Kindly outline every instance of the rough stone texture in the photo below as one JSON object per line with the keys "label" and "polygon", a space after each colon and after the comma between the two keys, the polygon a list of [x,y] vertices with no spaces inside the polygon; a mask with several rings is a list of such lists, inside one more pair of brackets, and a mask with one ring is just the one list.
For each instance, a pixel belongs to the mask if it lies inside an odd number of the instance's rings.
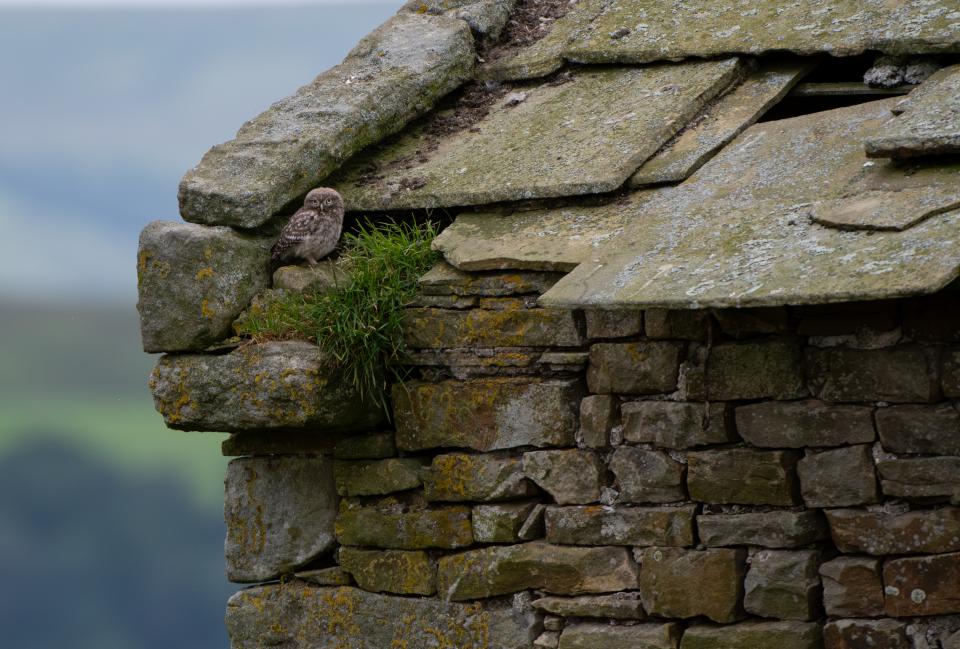
{"label": "rough stone texture", "polygon": [[476,379],[468,381],[445,381],[438,383],[411,381],[394,386],[393,397],[397,447],[409,451],[441,447],[457,447],[485,451],[523,446],[573,446],[578,417],[575,408],[581,395],[581,386],[577,381],[565,380]]}
{"label": "rough stone texture", "polygon": [[839,507],[875,503],[878,499],[878,489],[871,445],[864,444],[828,450],[821,452],[807,452],[806,456],[798,462],[797,467],[804,502],[808,508]]}
{"label": "rough stone texture", "polygon": [[439,560],[438,577],[438,590],[445,599],[459,601],[496,596],[532,589],[554,594],[571,595],[611,592],[637,588],[637,568],[627,549],[609,547],[593,548],[557,546],[539,542],[512,546],[491,546],[444,557]]}
{"label": "rough stone texture", "polygon": [[533,616],[500,604],[470,605],[449,604],[435,600],[378,595],[353,588],[318,588],[299,583],[263,586],[239,592],[230,599],[227,607],[226,624],[233,649],[259,649],[265,646],[281,646],[293,649],[381,649],[389,647],[404,647],[428,649],[528,649],[539,630],[539,625]]}
{"label": "rough stone texture", "polygon": [[609,461],[610,470],[615,476],[620,502],[657,503],[668,503],[686,499],[686,492],[684,482],[686,467],[664,452],[633,447],[621,447],[616,449]]}
{"label": "rough stone texture", "polygon": [[590,351],[590,363],[587,375],[587,380],[590,391],[594,393],[649,394],[671,392],[676,389],[681,349],[677,344],[666,342],[640,342],[638,343],[601,343],[592,345]]}
{"label": "rough stone texture", "polygon": [[436,592],[436,566],[424,551],[414,551],[391,550],[383,551],[341,547],[339,551],[339,561],[342,568],[350,573],[360,587],[367,591],[429,596]]}
{"label": "rough stone texture", "polygon": [[776,399],[791,399],[806,396],[807,392],[804,385],[801,348],[797,343],[787,340],[772,340],[762,342],[740,343],[721,343],[710,348],[702,347],[688,357],[681,371],[681,391],[689,400],[734,400],[771,398]]}
{"label": "rough stone texture", "polygon": [[370,506],[351,508],[342,504],[335,523],[336,539],[341,545],[374,547],[388,549],[418,550],[435,548],[452,549],[469,546],[474,542],[470,520],[470,508],[461,506],[451,506],[428,510],[415,509],[410,511],[404,511],[388,507]]}
{"label": "rough stone texture", "polygon": [[609,507],[603,506],[547,507],[545,519],[547,541],[555,544],[577,545],[671,546],[680,547],[693,546],[693,522],[696,508],[693,504],[684,507],[662,508]]}
{"label": "rough stone texture", "polygon": [[904,113],[892,121],[881,133],[865,139],[866,154],[871,157],[895,157],[900,158],[920,156],[956,154],[960,151],[960,114],[956,108],[960,100],[960,64],[937,71],[925,83],[924,92],[910,99],[909,105]]}
{"label": "rough stone texture", "polygon": [[818,574],[819,552],[814,550],[804,551],[762,550],[751,555],[744,585],[744,608],[746,612],[757,616],[787,620],[811,620],[819,616],[821,587]]}
{"label": "rough stone texture", "polygon": [[729,409],[725,403],[712,403],[707,406],[701,403],[692,403],[665,401],[637,401],[624,403],[621,407],[623,423],[623,438],[626,442],[641,444],[649,443],[663,448],[684,449],[736,441],[736,437],[729,423]]}
{"label": "rough stone texture", "polygon": [[499,36],[509,17],[512,10],[516,4],[517,0],[409,0],[399,11],[421,14],[445,15],[452,18],[456,18],[466,21],[470,26],[474,33],[483,38],[494,40]]}
{"label": "rough stone texture", "polygon": [[367,435],[351,436],[338,441],[334,448],[334,458],[347,460],[368,459],[384,459],[397,455],[393,432],[386,432]]}
{"label": "rough stone texture", "polygon": [[622,311],[588,310],[585,313],[587,337],[591,339],[606,339],[631,337],[641,333],[643,326],[643,320],[641,311]]}
{"label": "rough stone texture", "polygon": [[514,308],[499,310],[476,309],[464,310],[419,308],[405,310],[403,327],[405,344],[414,349],[433,348],[486,347],[565,347],[582,345],[585,341],[582,335],[574,312],[565,310]]}
{"label": "rough stone texture", "polygon": [[[516,103],[511,96],[499,100],[474,127],[448,135],[430,147],[436,136],[417,126],[371,155],[362,155],[349,162],[333,182],[343,196],[348,210],[364,211],[452,207],[529,199],[601,193],[615,190],[742,71],[737,58],[643,67],[586,68],[575,72],[568,83],[539,85],[526,89],[523,101]],[[382,180],[370,181],[369,167],[375,165]]]}
{"label": "rough stone texture", "polygon": [[578,445],[587,448],[602,448],[608,445],[610,432],[617,420],[617,412],[618,402],[609,395],[593,395],[585,397],[581,402],[580,409],[580,427],[577,434]]}
{"label": "rough stone texture", "polygon": [[156,409],[162,414],[167,427],[182,430],[231,432],[270,429],[311,429],[318,433],[352,431],[374,428],[385,420],[384,412],[368,398],[364,400],[328,357],[324,356],[316,346],[305,342],[291,341],[250,345],[224,355],[170,355],[162,357],[153,372],[150,383]]}
{"label": "rough stone texture", "polygon": [[155,221],[146,226],[140,234],[137,267],[141,335],[144,351],[149,352],[199,351],[232,335],[231,325],[256,294],[269,286],[268,253],[270,241],[264,238],[242,234],[225,227],[205,227],[181,222]]}
{"label": "rough stone texture", "polygon": [[643,624],[628,626],[612,626],[603,623],[589,622],[566,626],[560,638],[559,649],[595,649],[601,647],[605,649],[676,649],[681,633],[676,624]]}
{"label": "rough stone texture", "polygon": [[753,446],[779,448],[825,447],[870,443],[876,439],[873,421],[873,409],[868,407],[832,405],[814,399],[794,402],[765,402],[738,407],[735,414],[737,431],[744,440]]}
{"label": "rough stone texture", "polygon": [[588,595],[576,597],[564,597],[548,596],[535,600],[532,604],[534,608],[560,617],[595,617],[622,620],[642,620],[646,618],[638,593],[630,592],[607,595]]}
{"label": "rough stone texture", "polygon": [[960,552],[929,556],[905,558],[889,560],[884,564],[883,577],[885,588],[885,609],[888,616],[898,617],[919,615],[920,616],[960,613],[960,589],[956,588],[960,580]]}
{"label": "rough stone texture", "polygon": [[491,455],[445,454],[435,456],[424,479],[425,495],[429,501],[491,501],[525,497],[538,494],[537,488],[525,478],[521,458],[500,457]]}
{"label": "rough stone texture", "polygon": [[250,228],[264,224],[305,193],[357,151],[399,130],[468,78],[476,58],[471,34],[466,22],[445,17],[404,13],[396,16],[361,41],[341,63],[244,125],[232,141],[213,147],[179,184],[180,213],[187,221]]}
{"label": "rough stone texture", "polygon": [[298,292],[313,292],[328,293],[345,284],[348,276],[334,260],[320,261],[315,267],[305,266],[283,266],[274,271],[272,278],[272,288]]}
{"label": "rough stone texture", "polygon": [[960,412],[950,403],[937,406],[898,406],[877,410],[877,427],[883,447],[886,451],[897,453],[960,455]]}
{"label": "rough stone texture", "polygon": [[557,649],[560,638],[560,630],[546,630],[533,642],[533,649]]}
{"label": "rough stone texture", "polygon": [[334,523],[337,501],[333,478],[332,462],[324,458],[301,458],[293,457],[271,458],[239,458],[229,463],[226,476],[224,513],[227,531],[225,550],[228,579],[235,582],[250,582],[265,581],[291,572],[334,548]]}
{"label": "rough stone texture", "polygon": [[536,506],[536,501],[522,501],[516,502],[480,505],[475,505],[472,509],[472,524],[474,540],[479,543],[515,543],[521,540],[521,530]]}
{"label": "rough stone texture", "polygon": [[[674,339],[696,341],[706,341],[709,329],[712,325],[712,320],[708,311],[700,310],[683,310],[649,309],[644,312],[645,316],[645,334],[652,339]],[[643,194],[637,193],[635,197]]]}
{"label": "rough stone texture", "polygon": [[313,585],[322,586],[348,586],[353,584],[353,580],[350,574],[341,569],[338,565],[326,568],[296,572],[294,576],[298,579]]}
{"label": "rough stone texture", "polygon": [[689,627],[685,632],[679,649],[822,649],[821,628],[818,623],[791,621],[748,621],[729,626],[714,626],[696,625]]}
{"label": "rough stone texture", "polygon": [[708,546],[754,545],[772,548],[792,548],[805,546],[828,537],[827,527],[821,515],[814,511],[781,511],[753,512],[737,514],[717,514],[697,516],[697,527],[700,541]]}
{"label": "rough stone texture", "polygon": [[553,497],[557,504],[582,504],[596,502],[600,497],[604,479],[605,468],[597,455],[591,451],[571,450],[550,450],[523,453],[523,473]]}
{"label": "rough stone texture", "polygon": [[868,557],[839,557],[821,564],[819,571],[822,579],[824,607],[827,615],[833,617],[878,617],[884,614],[884,596],[880,560]]}
{"label": "rough stone texture", "polygon": [[888,513],[850,509],[831,510],[826,512],[835,544],[842,552],[863,552],[875,555],[937,553],[960,551],[960,508],[945,507],[937,509],[912,511],[901,513]]}
{"label": "rough stone texture", "polygon": [[424,468],[424,461],[416,458],[390,458],[382,460],[338,461],[333,464],[338,494],[342,496],[361,496],[382,495],[394,492],[417,488],[422,484],[421,475]]}
{"label": "rough stone texture", "polygon": [[447,295],[493,297],[544,293],[558,281],[562,275],[558,273],[544,272],[492,272],[472,273],[464,272],[445,262],[440,261],[417,281],[422,293],[429,295]]}
{"label": "rough stone texture", "polygon": [[824,627],[823,636],[825,649],[912,649],[913,645],[907,634],[907,623],[891,619],[870,620],[864,619],[845,619],[828,622]]}
{"label": "rough stone texture", "polygon": [[930,217],[960,208],[960,193],[956,189],[923,187],[903,189],[896,191],[869,191],[855,197],[825,200],[811,207],[811,218],[822,225],[846,230],[897,231],[905,230]]}
{"label": "rough stone texture", "polygon": [[942,497],[951,497],[955,504],[960,504],[960,457],[938,457],[934,458],[920,458],[885,460],[878,463],[878,470],[880,475],[882,491],[888,496],[911,498]]}
{"label": "rough stone texture", "polygon": [[796,466],[799,456],[793,451],[763,451],[742,448],[692,452],[687,455],[688,465],[687,484],[691,499],[704,503],[791,506],[799,503],[799,486],[796,475]]}
{"label": "rough stone texture", "polygon": [[637,559],[641,566],[639,583],[644,608],[649,614],[669,618],[690,618],[702,615],[720,623],[734,622],[743,616],[741,605],[746,552],[742,550],[714,549],[701,551],[672,548],[647,548],[637,551]]}
{"label": "rough stone texture", "polygon": [[809,385],[816,396],[830,402],[856,401],[917,402],[935,401],[940,395],[934,358],[931,351],[918,346],[904,346],[890,349],[866,350],[842,348],[808,348],[806,352]]}

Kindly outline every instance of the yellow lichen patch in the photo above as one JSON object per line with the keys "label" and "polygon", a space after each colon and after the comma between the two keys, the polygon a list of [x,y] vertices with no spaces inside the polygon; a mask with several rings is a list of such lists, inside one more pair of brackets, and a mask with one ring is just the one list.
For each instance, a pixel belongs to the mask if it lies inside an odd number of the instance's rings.
{"label": "yellow lichen patch", "polygon": [[216,316],[216,312],[211,308],[209,300],[205,298],[201,302],[200,309],[203,317],[208,319],[212,319]]}
{"label": "yellow lichen patch", "polygon": [[214,277],[215,273],[212,267],[204,267],[197,271],[194,278],[198,281],[200,281]]}

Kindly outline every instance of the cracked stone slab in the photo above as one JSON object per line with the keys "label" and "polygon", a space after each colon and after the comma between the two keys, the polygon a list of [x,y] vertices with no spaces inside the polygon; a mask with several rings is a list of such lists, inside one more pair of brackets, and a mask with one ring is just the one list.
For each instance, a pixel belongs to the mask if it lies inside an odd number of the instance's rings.
{"label": "cracked stone slab", "polygon": [[517,0],[409,0],[399,11],[420,14],[442,15],[466,21],[478,36],[492,40],[498,38],[509,18],[511,12],[517,4]]}
{"label": "cracked stone slab", "polygon": [[[353,159],[332,182],[344,197],[348,210],[368,211],[451,207],[608,192],[620,187],[632,173],[742,73],[742,64],[735,58],[719,60],[637,67],[596,68],[578,71],[568,83],[539,85],[503,98],[474,127],[437,140],[420,126],[370,155]],[[370,179],[370,167],[377,169],[378,179]]]}
{"label": "cracked stone slab", "polygon": [[[916,91],[898,108],[904,111],[902,115],[893,119],[882,131],[866,139],[865,144],[867,155],[871,157],[891,157],[904,158],[920,156],[953,154],[960,153],[960,64],[939,71],[932,76]],[[960,26],[960,9],[956,13],[956,24]]]}
{"label": "cracked stone slab", "polygon": [[568,308],[599,307],[725,308],[810,304],[904,297],[938,291],[956,277],[960,266],[960,209],[935,215],[902,232],[843,231],[813,222],[810,208],[818,201],[879,191],[927,190],[946,191],[960,181],[960,162],[923,161],[909,167],[887,161],[868,161],[859,143],[884,127],[894,101],[886,100],[755,125],[745,131],[684,184],[631,198],[628,203],[593,209],[620,212],[625,223],[621,232],[540,298],[543,305]]}
{"label": "cracked stone slab", "polygon": [[827,53],[837,56],[857,55],[869,50],[877,50],[890,54],[922,54],[960,51],[960,10],[954,0],[927,0],[923,2],[863,2],[859,0],[842,0],[826,3],[815,0],[797,0],[789,3],[752,0],[745,2],[677,2],[670,0],[635,2],[623,0],[609,3],[603,12],[588,25],[573,35],[563,54],[568,60],[590,63],[633,63],[724,55],[733,53],[758,54],[774,51],[788,51],[804,55]]}
{"label": "cracked stone slab", "polygon": [[443,96],[461,85],[471,74],[475,60],[473,37],[466,22],[451,17],[400,13],[362,40],[344,61],[243,125],[233,140],[213,147],[196,167],[187,172],[179,187],[180,212],[185,220],[197,223],[253,228],[269,222],[360,149],[400,130],[406,123],[429,110]]}
{"label": "cracked stone slab", "polygon": [[871,191],[855,196],[819,202],[811,206],[811,218],[822,225],[847,230],[905,230],[930,217],[960,208],[960,187],[924,187],[906,189],[899,191]]}

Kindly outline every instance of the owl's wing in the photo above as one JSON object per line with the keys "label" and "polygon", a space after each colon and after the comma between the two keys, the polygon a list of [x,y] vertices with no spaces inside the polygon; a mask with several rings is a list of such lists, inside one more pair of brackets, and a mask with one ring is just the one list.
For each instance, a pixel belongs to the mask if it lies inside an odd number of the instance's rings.
{"label": "owl's wing", "polygon": [[315,210],[300,208],[282,229],[278,240],[271,249],[271,260],[276,261],[282,258],[285,252],[296,246],[316,230],[321,217]]}

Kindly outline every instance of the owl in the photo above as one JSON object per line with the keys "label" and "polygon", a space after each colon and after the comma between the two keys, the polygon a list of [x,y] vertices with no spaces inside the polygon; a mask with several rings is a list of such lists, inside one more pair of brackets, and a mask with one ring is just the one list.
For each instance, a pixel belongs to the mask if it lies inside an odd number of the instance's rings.
{"label": "owl", "polygon": [[282,229],[278,240],[271,249],[271,261],[275,263],[294,258],[304,259],[312,266],[335,249],[341,234],[344,216],[344,206],[342,198],[336,190],[329,188],[317,188],[309,192],[305,198],[303,207],[296,212]]}

